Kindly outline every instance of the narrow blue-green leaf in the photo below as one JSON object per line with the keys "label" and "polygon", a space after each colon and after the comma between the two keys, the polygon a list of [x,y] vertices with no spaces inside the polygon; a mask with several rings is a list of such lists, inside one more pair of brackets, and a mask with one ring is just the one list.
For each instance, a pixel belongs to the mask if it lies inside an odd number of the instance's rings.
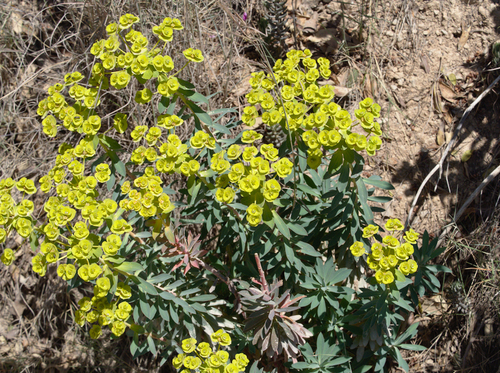
{"label": "narrow blue-green leaf", "polygon": [[207,114],[212,115],[224,114],[231,113],[236,113],[239,111],[234,108],[220,108],[222,109],[217,109],[210,111],[207,112]]}
{"label": "narrow blue-green leaf", "polygon": [[300,241],[294,243],[301,249],[300,252],[307,255],[315,257],[319,257],[323,255],[322,254],[315,250],[315,248],[311,245],[307,243]]}
{"label": "narrow blue-green leaf", "polygon": [[170,104],[170,100],[168,97],[162,96],[162,97],[158,104],[158,111],[161,115],[162,114],[166,111]]}
{"label": "narrow blue-green leaf", "polygon": [[144,269],[141,264],[140,264],[136,262],[124,262],[114,268],[124,272],[125,272],[129,274],[136,274],[139,272],[143,271]]}
{"label": "narrow blue-green leaf", "polygon": [[392,201],[393,198],[392,197],[384,196],[370,196],[366,199],[369,201],[381,203],[387,203],[391,201]]}
{"label": "narrow blue-green leaf", "polygon": [[[354,370],[352,373],[365,373],[372,369],[372,365],[363,365]],[[385,363],[385,360],[384,361]]]}
{"label": "narrow blue-green leaf", "polygon": [[205,302],[213,300],[217,298],[218,297],[214,294],[204,294],[202,295],[197,296],[190,298],[189,297],[189,301],[200,302]]}
{"label": "narrow blue-green leaf", "polygon": [[312,188],[307,185],[303,184],[298,184],[297,187],[300,190],[305,193],[319,198],[321,195],[318,190],[316,190]]}
{"label": "narrow blue-green leaf", "polygon": [[143,231],[145,232],[139,232],[135,234],[137,236],[135,237],[142,238],[148,238],[152,236],[151,232]]}
{"label": "narrow blue-green leaf", "polygon": [[299,369],[303,369],[307,370],[316,369],[320,368],[320,365],[316,363],[299,362],[292,364],[292,368]]}
{"label": "narrow blue-green leaf", "polygon": [[195,89],[195,87],[191,82],[184,80],[180,78],[177,78],[177,79],[181,86],[187,89]]}
{"label": "narrow blue-green leaf", "polygon": [[375,186],[381,189],[387,190],[391,190],[395,189],[393,185],[388,182],[381,180],[376,180],[368,178],[363,178],[364,183],[367,184]]}
{"label": "narrow blue-green leaf", "polygon": [[425,346],[413,344],[401,344],[397,346],[399,347],[407,350],[420,351],[425,351],[427,348]]}
{"label": "narrow blue-green leaf", "polygon": [[197,92],[191,90],[187,90],[179,87],[178,92],[182,94],[189,99],[194,102],[200,102],[208,105],[209,103],[208,99],[203,95]]}
{"label": "narrow blue-green leaf", "polygon": [[116,177],[114,173],[111,173],[110,176],[109,180],[106,183],[107,190],[110,191],[112,190],[114,186],[116,181]]}
{"label": "narrow blue-green leaf", "polygon": [[398,345],[411,338],[415,335],[419,324],[418,322],[416,323],[414,323],[405,331],[394,341],[394,345]]}
{"label": "narrow blue-green leaf", "polygon": [[178,324],[179,322],[179,317],[177,313],[175,311],[171,303],[169,306],[169,312],[171,317],[175,324]]}
{"label": "narrow blue-green leaf", "polygon": [[272,212],[274,221],[279,231],[288,239],[290,239],[290,232],[288,227],[283,220],[274,209]]}
{"label": "narrow blue-green leaf", "polygon": [[192,198],[192,201],[194,201],[201,187],[202,182],[197,182],[194,178],[193,184],[189,189],[188,191]]}
{"label": "narrow blue-green leaf", "polygon": [[358,191],[358,195],[361,201],[366,202],[368,197],[368,193],[365,184],[359,178],[357,181],[356,179],[356,184]]}
{"label": "narrow blue-green leaf", "polygon": [[344,191],[348,185],[350,180],[349,175],[350,172],[349,165],[346,164],[341,167],[336,187],[340,192]]}
{"label": "narrow blue-green leaf", "polygon": [[289,223],[287,224],[290,230],[291,230],[298,235],[303,236],[309,235],[308,234],[308,232],[302,226],[298,224]]}
{"label": "narrow blue-green leaf", "polygon": [[162,273],[147,280],[149,283],[154,284],[163,282],[171,278],[173,276],[167,273]]}
{"label": "narrow blue-green leaf", "polygon": [[157,352],[156,348],[155,343],[152,337],[149,335],[147,338],[148,345],[150,353],[156,356]]}
{"label": "narrow blue-green leaf", "polygon": [[330,160],[330,163],[328,168],[328,172],[331,174],[333,174],[342,164],[343,156],[341,151],[339,150],[337,150],[332,156]]}
{"label": "narrow blue-green leaf", "polygon": [[399,367],[403,369],[405,372],[409,372],[409,367],[407,363],[402,356],[398,348],[395,347],[394,349]]}
{"label": "narrow blue-green leaf", "polygon": [[328,280],[329,284],[334,284],[339,283],[343,281],[348,277],[352,270],[347,268],[341,268],[333,272],[333,276],[331,273],[328,277]]}
{"label": "narrow blue-green leaf", "polygon": [[158,293],[155,287],[150,283],[143,279],[139,277],[138,278],[140,282],[138,286],[142,291],[151,295],[158,295]]}
{"label": "narrow blue-green leaf", "polygon": [[323,365],[325,367],[329,367],[337,365],[343,364],[351,360],[351,358],[349,357],[339,357]]}
{"label": "narrow blue-green leaf", "polygon": [[154,318],[155,312],[155,311],[150,305],[146,299],[143,295],[141,295],[139,300],[139,304],[141,311],[147,318],[151,320]]}
{"label": "narrow blue-green leaf", "polygon": [[401,307],[409,311],[410,312],[414,312],[414,308],[406,301],[402,299],[398,299],[400,300],[393,300],[392,303]]}
{"label": "narrow blue-green leaf", "polygon": [[198,119],[206,124],[212,127],[214,123],[212,121],[209,115],[202,109],[193,102],[188,99],[184,99],[183,101],[191,110]]}
{"label": "narrow blue-green leaf", "polygon": [[112,163],[112,164],[117,172],[123,177],[127,176],[126,175],[126,169],[125,164],[121,161],[113,150],[111,150],[107,152],[107,153],[111,159]]}
{"label": "narrow blue-green leaf", "polygon": [[98,135],[99,141],[110,149],[113,150],[118,150],[122,149],[121,144],[120,146],[119,142],[108,136],[104,135]]}

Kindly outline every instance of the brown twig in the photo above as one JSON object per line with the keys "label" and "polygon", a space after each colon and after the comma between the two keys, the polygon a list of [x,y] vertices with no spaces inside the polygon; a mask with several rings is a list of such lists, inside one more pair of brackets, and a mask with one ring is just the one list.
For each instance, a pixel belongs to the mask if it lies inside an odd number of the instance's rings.
{"label": "brown twig", "polygon": [[264,272],[261,265],[260,259],[257,253],[254,254],[254,255],[259,273],[261,282],[260,283],[262,286],[265,293],[267,294],[269,293],[269,289],[268,284],[266,280]]}

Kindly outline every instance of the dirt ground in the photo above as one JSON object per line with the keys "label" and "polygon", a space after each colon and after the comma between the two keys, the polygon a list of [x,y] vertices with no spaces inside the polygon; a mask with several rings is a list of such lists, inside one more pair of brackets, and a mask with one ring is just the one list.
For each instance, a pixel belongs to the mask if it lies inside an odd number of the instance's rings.
{"label": "dirt ground", "polygon": [[[424,179],[440,159],[466,109],[498,77],[492,49],[500,34],[500,5],[494,0],[430,0],[379,1],[375,0],[288,0],[286,25],[290,31],[284,41],[286,48],[310,48],[315,57],[324,56],[332,60],[332,81],[342,104],[352,111],[363,98],[369,96],[382,106],[383,148],[377,155],[368,159],[365,176],[376,174],[396,186],[383,217],[407,218],[414,198]],[[447,288],[458,282],[465,284],[463,290],[446,291],[422,302],[422,311],[414,317],[421,324],[418,342],[430,347],[426,352],[408,357],[413,372],[452,372],[457,370],[500,373],[499,338],[497,262],[498,258],[497,205],[500,187],[496,178],[479,195],[466,211],[448,242],[448,249],[440,261],[453,268],[454,275],[446,280]],[[83,42],[93,39],[97,22],[77,29],[68,26],[68,35],[78,30],[83,35],[71,43],[62,40],[57,52],[21,55],[15,50],[22,47],[17,39],[42,50],[64,25],[82,23],[82,19],[58,19],[56,13],[40,18],[43,9],[54,7],[64,10],[69,5],[56,1],[46,2],[14,1],[0,6],[2,27],[0,35],[0,77],[2,82],[0,128],[3,137],[0,164],[0,177],[32,177],[51,166],[54,144],[45,139],[35,114],[37,98],[61,70],[58,58],[76,59],[73,48],[82,48]],[[118,342],[109,342],[103,347],[75,332],[70,309],[82,294],[66,294],[64,285],[51,272],[42,281],[30,272],[29,259],[19,259],[15,266],[0,269],[0,371],[24,371],[65,372],[76,364],[83,371],[92,371],[96,362],[106,361],[108,371],[147,370],[155,364],[144,360],[133,362],[127,356],[127,346]],[[500,117],[497,103],[500,86],[495,86],[468,116],[444,165],[442,177],[433,176],[423,190],[414,210],[411,225],[417,232],[427,230],[435,238],[486,176],[499,165]],[[197,36],[207,61],[201,86],[206,90],[225,92],[220,104],[243,107],[250,73],[265,66],[253,41],[266,10],[259,0],[215,2],[224,11],[231,10],[231,30],[218,30],[216,25],[204,24]],[[238,47],[229,62],[226,53],[210,43],[222,34]],[[119,8],[128,2],[116,1],[109,14],[120,14]],[[103,20],[106,9],[100,6],[95,19]],[[474,244],[489,245],[479,255]],[[22,66],[16,71],[16,61],[29,57]],[[234,41],[231,35],[243,35]]]}

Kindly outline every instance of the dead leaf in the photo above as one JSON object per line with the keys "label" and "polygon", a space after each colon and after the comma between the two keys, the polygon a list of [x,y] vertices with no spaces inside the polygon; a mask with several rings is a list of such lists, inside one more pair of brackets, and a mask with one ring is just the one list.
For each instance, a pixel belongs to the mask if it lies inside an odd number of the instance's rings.
{"label": "dead leaf", "polygon": [[464,47],[468,40],[471,28],[471,26],[468,27],[466,31],[464,26],[462,26],[462,34],[459,40],[458,45],[457,47],[459,51]]}
{"label": "dead leaf", "polygon": [[443,112],[443,117],[448,125],[451,125],[453,121],[453,117],[448,110],[448,109],[445,105],[445,110]]}
{"label": "dead leaf", "polygon": [[457,83],[457,79],[455,74],[451,73],[448,76],[448,78],[454,87]]}
{"label": "dead leaf", "polygon": [[303,23],[302,31],[303,35],[310,35],[316,33],[316,32],[318,28],[318,13],[314,13],[314,15],[310,18],[305,20]]}
{"label": "dead leaf", "polygon": [[436,140],[436,142],[438,146],[442,146],[445,142],[445,135],[444,133],[440,128],[437,133]]}
{"label": "dead leaf", "polygon": [[454,90],[445,84],[441,82],[439,82],[439,89],[442,97],[449,102],[453,104],[457,103],[456,102],[455,97],[456,99],[456,94]]}
{"label": "dead leaf", "polygon": [[433,85],[431,93],[432,97],[432,103],[434,108],[437,112],[442,113],[443,111],[443,109],[437,82],[433,84]]}
{"label": "dead leaf", "polygon": [[365,76],[364,87],[364,96],[367,97],[376,97],[378,93],[378,86],[376,78],[373,77],[368,74]]}
{"label": "dead leaf", "polygon": [[14,33],[19,34],[21,34],[23,31],[23,22],[22,18],[18,13],[14,12],[12,13],[11,14],[11,22],[12,24],[11,29]]}
{"label": "dead leaf", "polygon": [[424,69],[425,73],[430,73],[431,69],[430,68],[429,59],[426,54],[422,54],[421,57],[421,64],[420,66]]}
{"label": "dead leaf", "polygon": [[438,316],[444,313],[450,306],[446,299],[440,294],[438,294],[431,297],[427,297],[423,299],[422,306],[422,313],[431,315]]}
{"label": "dead leaf", "polygon": [[348,95],[352,90],[352,88],[345,87],[339,86],[335,86],[334,89],[335,96],[340,97],[344,97]]}
{"label": "dead leaf", "polygon": [[473,154],[473,150],[471,149],[465,151],[464,152],[461,157],[461,161],[465,163],[466,162],[471,158]]}
{"label": "dead leaf", "polygon": [[349,68],[347,67],[343,67],[336,76],[333,77],[333,80],[338,82],[336,84],[340,86],[346,86],[349,74]]}

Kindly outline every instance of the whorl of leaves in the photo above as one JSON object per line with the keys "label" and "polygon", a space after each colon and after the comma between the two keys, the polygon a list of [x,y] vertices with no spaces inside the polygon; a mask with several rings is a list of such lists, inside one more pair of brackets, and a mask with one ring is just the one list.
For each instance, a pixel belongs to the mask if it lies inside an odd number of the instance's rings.
{"label": "whorl of leaves", "polygon": [[266,17],[267,24],[266,27],[266,32],[267,36],[266,40],[275,57],[278,58],[286,49],[285,41],[288,36],[288,29],[286,25],[287,13],[286,0],[269,0],[265,2],[266,10],[267,8]]}
{"label": "whorl of leaves", "polygon": [[286,135],[281,126],[277,125],[271,126],[265,125],[264,128],[264,132],[263,143],[270,144],[274,144],[275,147],[279,149],[286,140]]}
{"label": "whorl of leaves", "polygon": [[296,321],[302,317],[299,315],[293,315],[287,316],[286,313],[292,312],[297,310],[301,307],[291,305],[302,299],[303,295],[294,299],[290,299],[290,290],[286,290],[280,297],[279,292],[279,288],[283,285],[283,281],[275,281],[269,287],[267,284],[262,285],[262,289],[251,287],[240,292],[243,308],[246,312],[248,317],[245,323],[244,332],[254,330],[254,337],[252,343],[256,346],[271,359],[277,359],[280,355],[284,354],[286,362],[290,357],[295,363],[299,354],[298,347],[306,343],[306,338],[312,337],[312,333],[301,324]]}
{"label": "whorl of leaves", "polygon": [[462,283],[458,282],[453,282],[449,289],[446,289],[446,292],[453,305],[456,309],[458,313],[462,313],[465,314],[469,313],[470,309],[470,304],[466,294],[465,295],[465,290]]}

